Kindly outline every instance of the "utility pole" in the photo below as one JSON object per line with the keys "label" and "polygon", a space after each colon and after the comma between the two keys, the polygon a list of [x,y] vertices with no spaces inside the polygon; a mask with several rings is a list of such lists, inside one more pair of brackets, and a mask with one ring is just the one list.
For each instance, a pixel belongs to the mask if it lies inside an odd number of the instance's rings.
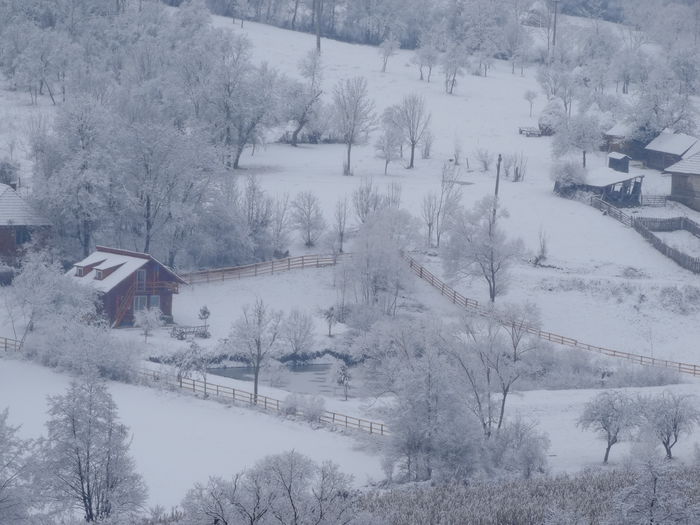
{"label": "utility pole", "polygon": [[497,160],[497,174],[495,186],[494,201],[493,206],[492,225],[495,225],[496,219],[497,208],[498,204],[497,204],[499,189],[500,175],[500,171],[502,160],[502,156],[500,153]]}

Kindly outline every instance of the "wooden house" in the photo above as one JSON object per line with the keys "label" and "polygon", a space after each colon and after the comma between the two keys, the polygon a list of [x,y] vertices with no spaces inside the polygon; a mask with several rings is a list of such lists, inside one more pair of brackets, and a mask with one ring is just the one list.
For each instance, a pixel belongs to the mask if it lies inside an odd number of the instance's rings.
{"label": "wooden house", "polygon": [[148,308],[159,308],[167,320],[172,320],[172,309],[173,295],[178,293],[180,284],[185,284],[184,280],[149,254],[105,247],[97,246],[95,252],[86,258],[76,263],[68,273],[78,282],[91,286],[99,292],[103,305],[103,313],[113,327],[133,323],[134,312]]}
{"label": "wooden house", "polygon": [[663,132],[648,144],[645,148],[645,162],[648,167],[660,170],[664,170],[670,166],[681,161],[696,144],[699,140],[694,137],[680,133]]}
{"label": "wooden house", "polygon": [[51,223],[36,211],[11,187],[0,183],[0,261],[12,265],[16,265],[23,254],[27,245],[32,241],[39,242],[45,242],[50,233]]}
{"label": "wooden house", "polygon": [[670,198],[682,203],[691,208],[700,211],[700,151],[668,167],[663,173],[670,173],[672,178],[671,193]]}
{"label": "wooden house", "polygon": [[610,152],[608,155],[608,167],[615,171],[623,173],[629,173],[629,165],[630,157],[622,153],[616,152]]}
{"label": "wooden house", "polygon": [[642,159],[644,156],[644,144],[633,138],[633,129],[627,124],[621,121],[603,133],[603,143],[602,150],[608,152],[617,152],[628,155],[631,159]]}

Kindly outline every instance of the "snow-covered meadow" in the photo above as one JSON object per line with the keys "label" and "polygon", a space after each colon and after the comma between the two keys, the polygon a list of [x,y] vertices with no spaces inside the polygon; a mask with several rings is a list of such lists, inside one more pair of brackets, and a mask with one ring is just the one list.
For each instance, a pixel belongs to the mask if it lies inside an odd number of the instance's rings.
{"label": "snow-covered meadow", "polygon": [[[383,161],[376,157],[373,140],[354,149],[351,176],[342,176],[343,145],[301,145],[296,148],[275,142],[281,131],[269,133],[267,145],[243,152],[240,174],[255,174],[265,190],[272,196],[314,191],[327,218],[331,217],[338,199],[349,195],[368,178],[381,189],[395,182],[402,186],[402,207],[418,217],[425,193],[438,189],[443,166],[461,150],[459,173],[465,208],[494,192],[495,162],[487,172],[479,167],[475,152],[483,148],[494,154],[524,154],[528,170],[522,183],[501,179],[499,199],[510,215],[502,222],[509,236],[522,238],[528,252],[513,267],[509,287],[498,302],[537,304],[544,329],[596,345],[672,360],[700,363],[694,344],[700,336],[697,277],[663,256],[634,231],[584,203],[560,198],[551,192],[551,138],[519,135],[517,127],[537,125],[522,94],[529,90],[540,91],[533,68],[512,75],[509,63],[496,60],[487,77],[461,76],[453,95],[445,94],[439,73],[431,83],[421,82],[410,51],[399,51],[382,74],[379,55],[374,47],[324,40],[322,58],[325,65],[324,98],[330,100],[333,86],[341,79],[364,75],[378,113],[410,93],[423,96],[432,115],[431,128],[435,138],[431,159],[417,159],[415,169],[406,170],[400,161],[392,163],[386,176]],[[212,475],[227,477],[271,453],[294,449],[318,461],[333,460],[361,486],[384,479],[377,437],[370,440],[240,407],[233,407],[181,393],[110,382],[109,389],[134,437],[131,450],[149,488],[149,504],[176,506],[190,487]],[[211,339],[197,342],[214,349],[230,333],[231,323],[239,317],[243,307],[260,299],[286,315],[297,309],[313,317],[316,347],[323,348],[330,342],[320,310],[336,303],[333,267],[183,287],[174,300],[174,318],[178,324],[197,325],[200,306],[209,307]],[[550,440],[548,459],[552,473],[574,471],[600,463],[604,444],[591,432],[583,432],[576,424],[585,404],[601,391],[571,390],[514,392],[509,399],[509,413],[537,423]],[[44,433],[47,396],[63,392],[71,377],[19,360],[0,356],[0,407],[10,408],[10,423],[21,425],[22,436],[35,439]],[[246,21],[242,28],[227,18],[213,17],[214,26],[247,36],[253,45],[254,61],[267,63],[292,77],[299,75],[297,64],[314,46],[313,36]],[[400,296],[399,309],[449,322],[458,321],[462,312],[417,278]],[[11,122],[8,132],[0,128],[0,148],[7,148],[18,132],[51,108],[22,107],[21,95],[0,90],[0,116]],[[116,335],[141,351],[143,357],[166,356],[189,344],[169,337],[168,329],[158,329],[146,344],[138,328],[119,330]],[[356,416],[377,417],[376,406],[382,402],[355,391],[346,402],[339,393],[325,398],[325,408]],[[644,174],[646,194],[667,194],[670,189],[670,178],[635,164],[631,174]],[[489,295],[482,279],[449,283],[465,296],[487,303]],[[434,273],[447,279],[438,250],[420,248],[414,256]],[[634,212],[654,216],[696,214],[674,203],[667,208],[642,209]],[[684,461],[692,460],[697,434],[681,441],[674,452]],[[700,383],[688,377],[686,383],[666,387],[675,393],[700,395]],[[531,264],[542,234],[547,239],[548,255],[545,266]],[[261,394],[281,399],[291,393],[283,386],[261,385]],[[295,237],[291,255],[329,251],[324,244],[309,250]],[[251,391],[251,383],[209,376],[208,380]],[[628,442],[615,447],[611,463],[617,463],[633,449]],[[589,154],[589,165],[597,168],[606,164],[604,153]],[[626,389],[631,395],[660,393],[666,388]],[[673,240],[685,247],[690,239],[674,233]],[[534,114],[545,104],[545,96],[540,92]],[[337,325],[334,333],[343,334],[344,325]]]}

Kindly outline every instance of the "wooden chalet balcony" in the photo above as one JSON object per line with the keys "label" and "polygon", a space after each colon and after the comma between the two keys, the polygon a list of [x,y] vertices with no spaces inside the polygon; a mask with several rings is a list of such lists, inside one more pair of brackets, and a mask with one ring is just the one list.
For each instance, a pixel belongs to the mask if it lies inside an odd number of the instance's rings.
{"label": "wooden chalet balcony", "polygon": [[154,295],[162,291],[168,291],[174,294],[179,294],[179,283],[170,281],[156,281],[154,282],[150,282],[139,284],[135,284],[134,289],[136,294],[142,293],[146,293],[150,295]]}

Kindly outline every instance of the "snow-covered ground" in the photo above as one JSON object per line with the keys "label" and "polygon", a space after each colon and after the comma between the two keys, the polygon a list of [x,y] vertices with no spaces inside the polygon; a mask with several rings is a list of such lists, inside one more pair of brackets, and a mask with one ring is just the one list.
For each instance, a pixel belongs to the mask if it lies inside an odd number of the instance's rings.
{"label": "snow-covered ground", "polygon": [[[135,459],[137,471],[142,474],[149,488],[149,505],[159,504],[167,507],[178,504],[195,482],[203,482],[210,476],[229,477],[267,455],[293,449],[318,461],[332,460],[341,465],[342,470],[353,475],[357,486],[365,486],[369,481],[382,479],[379,456],[369,450],[369,445],[328,429],[314,429],[306,423],[290,421],[255,411],[147,387],[110,383],[108,388],[118,407],[121,420],[130,427],[133,437],[131,452]],[[22,426],[20,432],[23,437],[36,438],[45,433],[46,396],[63,393],[70,381],[69,377],[34,364],[0,357],[0,405],[10,405],[10,424]]]}
{"label": "snow-covered ground", "polygon": [[691,233],[685,230],[676,230],[678,231],[666,232],[655,232],[655,235],[661,239],[667,244],[672,247],[692,257],[700,258],[700,239]]}
{"label": "snow-covered ground", "polygon": [[[361,441],[324,429],[313,429],[306,423],[283,420],[275,416],[195,398],[182,393],[161,391],[145,387],[110,383],[109,389],[117,404],[122,421],[129,426],[133,435],[132,451],[138,472],[142,474],[149,488],[149,505],[175,506],[196,481],[205,481],[210,474],[226,477],[252,464],[267,454],[294,449],[317,460],[333,460],[354,477],[357,487],[383,479],[379,456],[370,449],[369,441]],[[548,460],[552,473],[571,471],[601,463],[604,446],[594,433],[582,431],[575,425],[584,404],[597,394],[597,390],[572,390],[568,391],[536,391],[512,394],[509,407],[510,413],[538,423],[539,429],[547,433],[551,443]],[[35,438],[43,434],[46,408],[46,396],[62,393],[70,382],[68,377],[34,364],[0,357],[0,400],[10,403],[10,424],[21,425],[21,436]],[[681,438],[673,453],[681,460],[692,460],[697,439],[697,435]],[[620,443],[611,452],[611,464],[620,463],[630,452],[630,443]],[[667,387],[677,393],[700,394],[700,384],[694,383]],[[659,393],[663,388],[625,389],[630,393]]]}

